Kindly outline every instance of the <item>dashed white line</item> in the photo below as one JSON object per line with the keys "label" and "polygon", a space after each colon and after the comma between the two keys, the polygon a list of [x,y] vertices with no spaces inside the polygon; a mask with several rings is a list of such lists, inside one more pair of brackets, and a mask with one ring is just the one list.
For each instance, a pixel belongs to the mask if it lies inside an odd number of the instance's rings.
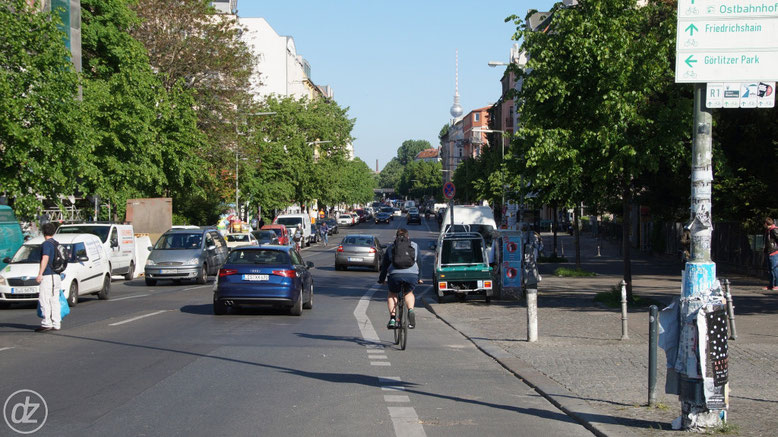
{"label": "dashed white line", "polygon": [[387,361],[373,361],[369,363],[373,366],[391,366],[391,363]]}
{"label": "dashed white line", "polygon": [[395,433],[397,436],[410,437],[427,437],[417,415],[413,407],[397,407],[389,406],[388,408],[394,427]]}
{"label": "dashed white line", "polygon": [[159,311],[139,316],[119,322],[109,324],[109,326],[117,326],[135,321],[148,317],[167,312],[170,310],[161,310],[163,311]]}
{"label": "dashed white line", "polygon": [[212,287],[212,285],[208,284],[204,285],[203,285],[192,287],[187,288],[182,290],[183,291],[189,291],[198,289],[208,287]]}
{"label": "dashed white line", "polygon": [[140,294],[142,295],[137,295],[129,296],[118,298],[114,298],[109,301],[113,301],[112,302],[130,299],[143,297],[150,296],[150,294]]}
{"label": "dashed white line", "polygon": [[2,347],[4,348],[0,348],[0,352],[7,350],[13,349],[15,347]]}
{"label": "dashed white line", "polygon": [[384,401],[387,402],[392,402],[401,403],[410,402],[410,400],[408,396],[404,395],[384,395]]}

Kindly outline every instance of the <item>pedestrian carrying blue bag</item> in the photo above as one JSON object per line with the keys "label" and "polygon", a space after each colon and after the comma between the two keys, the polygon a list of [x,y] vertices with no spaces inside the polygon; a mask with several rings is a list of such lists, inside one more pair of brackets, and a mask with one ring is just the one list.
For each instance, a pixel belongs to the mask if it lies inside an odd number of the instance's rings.
{"label": "pedestrian carrying blue bag", "polygon": [[[61,312],[61,318],[64,319],[70,312],[70,308],[69,306],[63,290],[60,290],[60,296],[59,296]],[[44,318],[40,305],[38,302],[37,312],[38,318]]]}

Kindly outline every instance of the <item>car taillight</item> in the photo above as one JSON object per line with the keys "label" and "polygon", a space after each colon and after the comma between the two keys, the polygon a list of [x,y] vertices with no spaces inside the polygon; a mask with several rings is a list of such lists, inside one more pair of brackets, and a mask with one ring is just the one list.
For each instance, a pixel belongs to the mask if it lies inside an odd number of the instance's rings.
{"label": "car taillight", "polygon": [[296,274],[296,270],[290,270],[287,269],[283,270],[273,270],[272,273],[274,275],[281,276],[289,278],[294,278]]}
{"label": "car taillight", "polygon": [[376,249],[371,247],[369,250],[369,253],[376,253]]}
{"label": "car taillight", "polygon": [[484,281],[484,288],[491,289],[492,287],[492,282],[490,281]]}
{"label": "car taillight", "polygon": [[338,246],[337,251],[338,252],[343,252],[343,246],[341,245],[342,246]]}
{"label": "car taillight", "polygon": [[238,273],[237,269],[220,269],[217,276],[222,277],[236,274]]}
{"label": "car taillight", "polygon": [[445,282],[439,282],[439,289],[441,289],[442,290],[447,288],[447,283]]}

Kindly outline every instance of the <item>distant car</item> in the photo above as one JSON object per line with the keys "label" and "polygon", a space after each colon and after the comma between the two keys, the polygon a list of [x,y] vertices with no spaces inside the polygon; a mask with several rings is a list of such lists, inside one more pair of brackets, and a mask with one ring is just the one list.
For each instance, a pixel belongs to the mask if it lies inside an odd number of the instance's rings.
{"label": "distant car", "polygon": [[337,220],[338,225],[349,226],[353,225],[353,217],[350,216],[352,215],[346,214],[344,213],[339,216]]}
{"label": "distant car", "polygon": [[352,225],[355,225],[360,223],[360,218],[358,214],[354,212],[350,213],[350,214],[352,218]]}
{"label": "distant car", "polygon": [[386,246],[381,245],[377,237],[370,235],[363,235],[353,234],[345,237],[335,252],[335,270],[345,270],[351,266],[369,267],[374,271],[379,271],[383,255],[382,249]]}
{"label": "distant car", "polygon": [[257,245],[281,245],[279,238],[274,230],[260,230],[256,231],[253,231],[252,234],[257,241]]}
{"label": "distant car", "polygon": [[215,275],[227,257],[229,250],[223,237],[213,228],[204,227],[195,229],[171,229],[164,233],[151,248],[145,268],[145,283],[149,286],[155,285],[158,280],[169,279],[173,280],[192,279],[201,284],[205,284],[209,275]]}
{"label": "distant car", "polygon": [[357,215],[359,223],[362,223],[366,221],[367,219],[368,214],[367,213],[364,209],[358,209],[353,212],[357,214]]}
{"label": "distant car", "polygon": [[218,272],[218,278],[214,289],[213,304],[213,312],[217,315],[225,315],[231,307],[256,306],[268,306],[288,308],[291,315],[300,316],[304,309],[311,309],[313,305],[314,285],[312,276],[309,270],[314,267],[312,262],[304,263],[299,253],[291,246],[259,246],[255,247],[240,247],[231,251],[225,263]]}
{"label": "distant car", "polygon": [[392,216],[390,213],[384,212],[380,212],[375,215],[375,222],[376,224],[384,222],[388,224],[392,220]]}
{"label": "distant car", "polygon": [[421,216],[418,209],[414,208],[413,209],[409,209],[407,215],[407,222],[408,224],[415,223],[421,224]]}
{"label": "distant car", "polygon": [[393,211],[393,216],[401,217],[402,213],[401,209],[397,208],[394,208]]}
{"label": "distant car", "polygon": [[390,207],[386,206],[388,207],[382,207],[380,210],[380,212],[388,213],[390,216],[392,221],[394,217],[394,208]]}
{"label": "distant car", "polygon": [[262,226],[261,231],[268,230],[273,231],[277,235],[280,245],[290,245],[291,241],[287,226],[276,224],[270,224]]}
{"label": "distant car", "polygon": [[323,220],[327,223],[329,230],[329,235],[337,234],[339,233],[338,224],[337,220],[333,218],[327,218]]}
{"label": "distant car", "polygon": [[248,245],[253,246],[259,244],[257,240],[252,233],[229,233],[224,237],[228,247],[231,248]]}
{"label": "distant car", "polygon": [[[55,240],[66,248],[70,255],[61,285],[70,306],[75,306],[78,302],[78,297],[87,294],[96,294],[101,301],[109,298],[111,279],[109,268],[109,259],[101,241],[97,236],[90,234],[65,234],[55,236]],[[15,302],[37,302],[39,293],[39,285],[36,280],[39,270],[43,237],[36,237],[24,243],[11,258],[3,259],[8,264],[0,274],[0,308],[6,307]]]}

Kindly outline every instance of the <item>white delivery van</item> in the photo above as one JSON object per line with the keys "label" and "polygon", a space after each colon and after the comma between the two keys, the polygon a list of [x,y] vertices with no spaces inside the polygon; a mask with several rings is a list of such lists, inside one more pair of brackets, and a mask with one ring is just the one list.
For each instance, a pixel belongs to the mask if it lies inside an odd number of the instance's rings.
{"label": "white delivery van", "polygon": [[[69,251],[70,255],[61,285],[70,306],[76,306],[79,295],[96,294],[101,301],[109,298],[111,279],[109,272],[109,261],[101,240],[93,234],[66,234],[53,236],[55,240]],[[43,237],[36,237],[24,243],[0,274],[0,308],[5,307],[15,302],[33,302],[38,300],[39,286],[36,280],[39,270]]]}
{"label": "white delivery van", "polygon": [[313,227],[311,217],[305,213],[301,213],[297,214],[281,214],[274,219],[273,224],[281,224],[288,228],[290,237],[294,235],[295,230],[299,224],[302,229],[302,241],[301,245],[310,246],[314,241]]}
{"label": "white delivery van", "polygon": [[[493,213],[491,208],[487,206],[472,206],[454,205],[454,221],[453,232],[478,232],[484,238],[485,242],[490,264],[494,263],[494,238],[497,228]],[[446,233],[451,226],[451,213],[447,207],[442,218],[440,236]]]}
{"label": "white delivery van", "polygon": [[130,280],[134,277],[135,267],[137,264],[135,258],[135,240],[134,231],[132,225],[123,225],[111,223],[84,223],[82,224],[75,224],[63,225],[58,228],[55,236],[61,234],[69,234],[86,233],[94,235],[99,238],[108,257],[111,273],[113,275],[124,275],[124,279]]}

